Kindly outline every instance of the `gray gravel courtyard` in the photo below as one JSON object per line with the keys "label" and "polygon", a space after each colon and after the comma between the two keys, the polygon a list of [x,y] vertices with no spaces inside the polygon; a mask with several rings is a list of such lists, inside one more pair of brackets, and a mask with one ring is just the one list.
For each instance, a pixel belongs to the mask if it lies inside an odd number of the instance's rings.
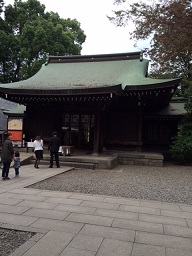
{"label": "gray gravel courtyard", "polygon": [[5,229],[0,227],[0,255],[3,256],[7,256],[17,248],[21,245],[23,244],[31,238],[35,233],[21,231],[17,230]]}
{"label": "gray gravel courtyard", "polygon": [[130,166],[120,165],[111,170],[101,169],[94,170],[86,169],[75,169],[34,184],[29,187],[34,188],[47,190],[62,191],[82,193],[116,196],[138,199],[155,200],[163,202],[192,204],[192,166],[186,166],[170,165],[162,167],[154,167]]}

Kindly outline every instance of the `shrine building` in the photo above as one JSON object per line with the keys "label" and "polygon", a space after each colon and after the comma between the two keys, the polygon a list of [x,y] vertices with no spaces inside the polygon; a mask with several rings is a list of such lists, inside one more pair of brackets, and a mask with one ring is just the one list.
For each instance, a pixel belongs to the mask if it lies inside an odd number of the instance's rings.
{"label": "shrine building", "polygon": [[182,116],[176,112],[174,115],[174,109],[171,105],[170,102],[181,80],[180,78],[174,79],[154,79],[148,77],[149,60],[143,58],[143,52],[128,52],[130,53],[88,55],[66,56],[50,56],[46,64],[43,65],[39,72],[29,79],[22,81],[0,85],[0,97],[26,106],[26,111],[23,118],[22,137],[27,141],[32,141],[37,135],[41,135],[46,144],[51,136],[53,131],[57,131],[63,143],[64,136],[67,129],[71,129],[73,138],[73,143],[76,148],[83,149],[87,149],[96,154],[102,153],[104,149],[127,150],[131,150],[142,151],[151,147],[154,148],[169,147],[171,138],[177,134],[178,124]]}

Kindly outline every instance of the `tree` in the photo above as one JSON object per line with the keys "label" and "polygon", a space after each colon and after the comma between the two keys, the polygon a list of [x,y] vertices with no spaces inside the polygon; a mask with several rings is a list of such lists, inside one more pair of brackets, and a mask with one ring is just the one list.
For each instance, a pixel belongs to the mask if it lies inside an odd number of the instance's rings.
{"label": "tree", "polygon": [[0,31],[0,82],[12,82],[26,79],[34,75],[41,67],[49,55],[79,55],[86,37],[83,30],[80,27],[80,23],[75,19],[61,19],[58,14],[53,12],[45,12],[45,6],[41,4],[38,0],[28,0],[24,2],[21,0],[15,0],[14,4],[6,6],[4,12],[3,26],[1,26]]}
{"label": "tree", "polygon": [[[178,162],[182,164],[188,163],[192,163],[192,83],[191,79],[187,79],[185,76],[183,79],[183,83],[186,87],[185,96],[186,96],[188,100],[186,104],[185,105],[186,113],[182,121],[180,122],[179,127],[179,131],[176,137],[172,138],[172,142],[170,146],[170,151],[173,159]],[[189,70],[189,73],[188,78],[192,77],[192,65]]]}
{"label": "tree", "polygon": [[170,150],[172,158],[172,159],[181,164],[192,163],[192,115],[189,113],[187,113],[184,117],[179,126],[179,131],[177,136],[173,138],[172,137],[172,142],[170,146]]}
{"label": "tree", "polygon": [[0,15],[3,11],[4,1],[2,0],[0,0]]}
{"label": "tree", "polygon": [[114,4],[125,7],[114,12],[114,17],[109,17],[110,21],[119,26],[125,26],[132,22],[134,23],[135,27],[134,31],[129,36],[136,41],[151,38],[150,47],[148,51],[150,57],[152,61],[152,68],[151,72],[160,75],[164,74],[167,76],[174,77],[180,75],[188,76],[188,72],[190,68],[192,60],[192,5],[191,0],[163,0],[139,2],[132,3],[128,0],[116,0]]}

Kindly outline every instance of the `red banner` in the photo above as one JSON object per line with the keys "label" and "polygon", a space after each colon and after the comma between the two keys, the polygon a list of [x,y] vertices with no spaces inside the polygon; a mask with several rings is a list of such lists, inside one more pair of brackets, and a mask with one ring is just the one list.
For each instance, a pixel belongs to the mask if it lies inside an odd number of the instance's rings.
{"label": "red banner", "polygon": [[22,131],[18,131],[8,130],[9,131],[7,132],[12,134],[12,139],[10,140],[15,141],[22,141]]}

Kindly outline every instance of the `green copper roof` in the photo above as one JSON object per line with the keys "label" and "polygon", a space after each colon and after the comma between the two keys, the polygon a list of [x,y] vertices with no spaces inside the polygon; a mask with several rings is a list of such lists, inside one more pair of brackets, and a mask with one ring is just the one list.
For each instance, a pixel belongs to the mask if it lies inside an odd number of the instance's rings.
{"label": "green copper roof", "polygon": [[185,109],[185,103],[181,102],[182,103],[178,102],[171,102],[169,105],[157,113],[157,115],[167,115],[182,116],[188,112]]}
{"label": "green copper roof", "polygon": [[54,90],[77,89],[107,87],[121,85],[123,91],[126,86],[138,86],[160,84],[175,80],[163,79],[153,79],[145,77],[148,69],[148,60],[139,58],[139,53],[131,54],[131,58],[128,52],[126,57],[123,53],[123,59],[113,59],[113,55],[107,56],[109,57],[99,59],[89,56],[83,59],[82,56],[76,56],[75,59],[69,59],[65,60],[65,57],[55,57],[57,61],[49,61],[47,65],[43,65],[40,71],[32,77],[27,80],[13,83],[0,85],[3,88],[29,90]]}
{"label": "green copper roof", "polygon": [[0,98],[0,110],[10,110],[16,108],[17,105],[18,104],[4,99],[2,98]]}
{"label": "green copper roof", "polygon": [[10,110],[4,110],[3,113],[9,115],[24,115],[24,114],[26,110],[26,106],[18,104],[16,104],[18,105],[14,108]]}

